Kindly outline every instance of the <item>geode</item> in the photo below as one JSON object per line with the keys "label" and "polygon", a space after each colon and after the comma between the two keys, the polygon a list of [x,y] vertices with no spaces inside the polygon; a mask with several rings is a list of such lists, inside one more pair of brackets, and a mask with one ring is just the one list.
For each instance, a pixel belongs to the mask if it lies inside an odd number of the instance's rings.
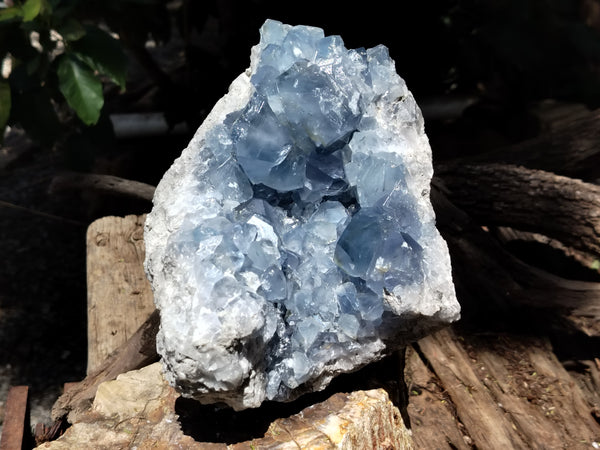
{"label": "geode", "polygon": [[305,392],[323,389],[335,375],[355,370],[458,318],[460,309],[455,295],[447,246],[437,231],[429,196],[432,171],[431,153],[420,110],[383,45],[368,49],[347,50],[339,36],[325,36],[321,28],[288,25],[269,19],[261,28],[261,42],[251,50],[251,67],[235,80],[157,187],[152,211],[146,219],[146,266],[162,321],[157,343],[167,380],[185,395],[206,403],[226,403],[237,410],[258,406],[265,400],[288,401]]}

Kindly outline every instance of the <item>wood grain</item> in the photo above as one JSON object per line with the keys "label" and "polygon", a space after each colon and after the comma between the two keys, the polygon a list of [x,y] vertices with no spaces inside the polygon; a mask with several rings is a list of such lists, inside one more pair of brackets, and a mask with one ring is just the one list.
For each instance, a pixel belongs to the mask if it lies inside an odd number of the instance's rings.
{"label": "wood grain", "polygon": [[87,374],[91,373],[98,369],[109,355],[128,340],[146,320],[155,308],[150,285],[146,278],[143,268],[145,253],[143,237],[143,227],[145,216],[130,215],[123,218],[105,217],[95,221],[89,226],[87,234],[87,275],[88,297],[88,359]]}
{"label": "wood grain", "polygon": [[0,450],[18,450],[25,448],[27,439],[25,434],[26,426],[29,427],[28,418],[28,410],[27,406],[28,402],[28,386],[14,386],[9,390],[6,402],[5,414],[0,442]]}
{"label": "wood grain", "polygon": [[409,346],[406,356],[405,378],[409,392],[409,402],[407,410],[409,415],[415,448],[424,449],[431,448],[449,450],[453,449],[464,450],[471,450],[472,439],[468,435],[464,425],[459,422],[453,405],[438,377],[432,372],[414,349]]}
{"label": "wood grain", "polygon": [[[437,433],[444,433],[454,448],[462,448],[446,429],[454,424],[462,424],[471,444],[480,449],[510,448],[515,449],[541,449],[590,448],[600,434],[600,427],[593,417],[593,407],[585,398],[582,392],[555,356],[547,339],[541,337],[506,335],[458,335],[449,328],[421,340],[418,344],[424,362],[430,367],[447,394],[447,398],[456,414],[456,418],[436,414],[443,427],[431,420],[433,414],[430,410],[428,422],[422,421],[427,426],[414,426],[414,441],[421,448],[428,448],[424,437]],[[414,414],[416,407],[409,408],[413,413],[411,420],[420,418]]]}
{"label": "wood grain", "polygon": [[595,255],[600,255],[600,186],[540,170],[505,164],[482,164],[439,167],[439,173],[449,193],[447,198],[481,224],[513,227],[520,230],[536,232],[555,239],[570,247]]}
{"label": "wood grain", "polygon": [[74,423],[79,415],[83,413],[89,408],[99,386],[102,382],[113,380],[122,373],[141,368],[159,359],[156,350],[156,337],[159,327],[159,315],[158,310],[154,310],[147,319],[133,335],[109,356],[95,371],[91,373],[81,382],[74,385],[60,396],[53,406],[52,411],[52,419],[57,422],[62,420],[66,417],[70,423]]}

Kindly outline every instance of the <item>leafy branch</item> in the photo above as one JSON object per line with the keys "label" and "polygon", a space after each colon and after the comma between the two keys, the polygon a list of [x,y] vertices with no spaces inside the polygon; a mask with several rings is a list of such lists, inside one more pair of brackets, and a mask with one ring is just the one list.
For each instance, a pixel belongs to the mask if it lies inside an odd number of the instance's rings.
{"label": "leafy branch", "polygon": [[59,135],[60,121],[57,114],[66,103],[85,125],[93,125],[98,122],[104,102],[103,84],[112,82],[124,90],[126,83],[127,60],[120,41],[97,25],[79,19],[79,7],[86,3],[79,0],[28,0],[21,2],[4,2],[8,6],[0,9],[0,60],[11,67],[9,77],[0,76],[0,140],[7,125],[20,124],[30,136],[45,144],[51,144]]}

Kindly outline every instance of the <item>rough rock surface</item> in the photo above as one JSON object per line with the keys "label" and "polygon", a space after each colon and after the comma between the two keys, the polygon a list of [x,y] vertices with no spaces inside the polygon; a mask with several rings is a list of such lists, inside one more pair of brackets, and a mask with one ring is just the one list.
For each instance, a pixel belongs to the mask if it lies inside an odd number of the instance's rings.
{"label": "rough rock surface", "polygon": [[410,433],[405,427],[398,411],[389,400],[386,392],[381,389],[354,392],[349,394],[337,393],[324,402],[306,408],[298,414],[272,422],[264,437],[234,444],[197,442],[181,430],[176,411],[176,401],[179,395],[162,377],[160,364],[156,363],[142,369],[120,375],[117,380],[106,382],[100,385],[92,407],[57,440],[39,445],[38,449],[58,450],[65,449],[200,449],[210,450],[243,449],[295,449],[300,448],[341,449],[408,449],[413,448]]}
{"label": "rough rock surface", "polygon": [[252,49],[250,68],[236,79],[156,189],[153,209],[146,222],[146,267],[161,314],[161,328],[157,340],[167,379],[185,395],[207,403],[224,402],[236,409],[259,406],[264,400],[288,401],[305,392],[324,388],[335,375],[354,370],[458,318],[460,309],[455,296],[447,247],[438,232],[428,194],[432,174],[431,153],[419,108],[396,70],[385,46],[348,51],[339,36],[325,36],[322,29],[267,21],[261,29],[261,42]]}

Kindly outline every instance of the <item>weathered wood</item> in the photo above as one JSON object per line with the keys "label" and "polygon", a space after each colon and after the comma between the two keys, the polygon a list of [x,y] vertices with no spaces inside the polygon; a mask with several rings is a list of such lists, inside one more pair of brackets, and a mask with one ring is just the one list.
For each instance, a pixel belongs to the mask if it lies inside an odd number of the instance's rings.
{"label": "weathered wood", "polygon": [[87,234],[87,276],[88,298],[88,374],[95,372],[112,352],[127,341],[150,315],[154,309],[151,287],[146,278],[143,268],[145,250],[143,238],[143,227],[145,216],[136,216],[132,215],[124,218],[105,217],[95,221],[89,226]]}
{"label": "weathered wood", "polygon": [[101,382],[115,379],[119,374],[143,367],[157,360],[156,345],[155,341],[159,326],[159,312],[155,309],[148,318],[130,339],[123,344],[93,373],[88,375],[82,382],[73,386],[56,401],[52,409],[52,418],[55,422],[67,417],[70,423],[74,423],[79,415],[88,409]]}
{"label": "weathered wood", "polygon": [[568,372],[572,379],[576,381],[584,396],[595,420],[600,424],[600,358],[595,358],[592,360],[570,361],[566,361],[562,364]]}
{"label": "weathered wood", "polygon": [[[565,431],[566,421],[555,431],[547,424],[556,418],[552,412],[548,417],[540,415],[540,410],[522,403],[532,403],[509,389],[517,389],[507,381],[496,381],[496,375],[482,379],[480,362],[499,377],[509,377],[514,373],[510,362],[520,357],[518,352],[509,358],[498,349],[493,351],[480,339],[471,336],[462,341],[455,336],[442,333],[419,342],[420,355],[413,352],[406,368],[419,395],[411,395],[408,411],[412,418],[416,448],[441,448],[469,448],[472,444],[482,448],[536,448],[535,430],[539,429],[547,441],[544,448],[561,448],[557,443],[575,444],[574,435]],[[462,282],[474,279],[487,283],[486,287],[497,287],[498,279],[506,280],[505,291],[490,290],[498,303],[528,302],[541,307],[566,307],[559,298],[563,292],[556,288],[566,281],[529,267],[506,252],[501,245],[460,210],[443,204],[438,197],[436,211],[454,258],[458,255],[461,261],[471,261],[473,266],[455,267]],[[137,334],[121,347],[97,374],[88,376],[84,382],[59,399],[53,412],[54,417],[62,417],[69,412],[70,421],[78,424],[78,440],[88,436],[104,437],[88,410],[101,381],[113,379],[121,372],[144,365],[156,358],[154,341],[158,327],[158,314],[156,311]],[[302,437],[305,430],[319,427],[302,415],[287,422],[281,420],[274,434],[264,436],[266,448],[289,448],[293,441],[283,442],[290,436],[288,424],[301,442],[308,442],[314,438]],[[564,287],[565,292],[573,291],[566,304],[572,310],[597,300],[597,283],[574,284]],[[571,378],[563,371],[555,395],[545,406],[544,412],[559,410],[562,420],[570,409],[565,406],[562,410],[555,405],[567,398],[581,398],[581,392],[567,384]],[[591,419],[594,406],[579,400],[572,405],[588,414],[590,421],[574,415],[582,424],[572,427],[590,444],[589,430],[596,423]],[[548,378],[558,361],[549,356],[537,357],[519,349],[534,369]],[[147,436],[172,439],[171,428],[152,427]],[[130,429],[116,430],[114,419],[104,432],[123,440]],[[226,448],[225,444],[204,444],[202,448]],[[530,418],[526,415],[523,424],[515,416],[519,414],[535,414]],[[191,449],[196,444],[189,436],[185,442]],[[336,412],[339,403],[329,403],[327,407]],[[314,443],[323,441],[323,434],[316,434]],[[480,300],[484,291],[471,291]],[[107,265],[102,270],[111,271],[115,268]],[[555,297],[547,295],[557,289]],[[116,400],[103,403],[117,405]],[[242,443],[234,448],[244,448]],[[138,262],[141,271],[141,257]],[[123,424],[133,424],[127,420]],[[366,427],[376,428],[373,424]]]}
{"label": "weathered wood", "polygon": [[418,342],[419,346],[450,396],[456,408],[458,416],[467,429],[477,448],[484,449],[500,448],[523,449],[529,448],[527,444],[518,434],[514,433],[511,423],[505,418],[504,413],[478,378],[467,354],[449,330],[443,330]]}
{"label": "weathered wood", "polygon": [[116,217],[105,217],[94,222],[89,226],[87,236],[88,327],[88,376],[81,382],[74,385],[59,398],[52,409],[52,420],[60,421],[67,417],[71,423],[89,407],[99,384],[127,371],[137,369],[158,359],[155,347],[155,339],[159,324],[159,316],[154,306],[151,288],[145,276],[143,265],[145,251],[143,239],[143,224],[146,216],[128,216],[124,218]]}
{"label": "weathered wood", "polygon": [[15,386],[10,388],[6,401],[5,411],[1,437],[0,438],[0,450],[19,450],[26,448],[29,440],[26,434],[29,429],[28,404],[28,386]]}
{"label": "weathered wood", "polygon": [[[480,449],[511,448],[543,448],[554,449],[588,447],[600,436],[600,426],[592,417],[593,409],[585,399],[581,391],[553,354],[549,343],[543,339],[523,336],[458,336],[449,328],[419,341],[418,346],[424,357],[445,389],[454,408],[459,422],[463,424],[474,445]],[[417,427],[415,431],[415,441],[419,443],[418,433],[426,433]],[[427,432],[434,433],[431,427]]]}
{"label": "weathered wood", "polygon": [[135,371],[129,372],[99,386],[92,407],[56,441],[46,443],[38,448],[46,449],[97,448],[134,448],[143,449],[158,448],[215,449],[289,449],[308,448],[331,449],[375,449],[400,450],[413,448],[410,433],[404,426],[399,411],[393,406],[384,390],[357,391],[349,394],[339,393],[290,417],[275,420],[269,427],[264,436],[238,443],[228,444],[224,442],[197,442],[183,433],[177,417],[176,404],[179,394],[163,380],[159,363]]}
{"label": "weathered wood", "polygon": [[48,426],[48,425],[41,423],[37,423],[35,427],[34,434],[34,440],[36,445],[41,445],[42,443],[52,441],[58,439],[64,432],[68,427],[66,420],[61,420],[55,422]]}
{"label": "weathered wood", "polygon": [[64,191],[78,191],[87,190],[148,201],[152,201],[155,187],[142,182],[126,179],[110,175],[98,174],[90,174],[70,172],[66,172],[54,177],[49,189],[51,193],[56,193]]}
{"label": "weathered wood", "polygon": [[[596,259],[593,255],[573,248],[565,246],[562,242],[539,233],[523,231],[508,227],[490,227],[489,229],[500,242],[504,245],[517,242],[526,243],[535,243],[549,247],[556,251],[561,253],[567,258],[571,259],[578,264],[581,272],[585,268],[590,270]],[[569,276],[564,277],[569,279]]]}
{"label": "weathered wood", "polygon": [[415,447],[421,449],[435,448],[439,450],[446,449],[470,450],[472,441],[463,424],[458,421],[455,409],[439,378],[428,368],[414,349],[407,347],[405,377],[409,392],[409,398],[408,411]]}
{"label": "weathered wood", "polygon": [[463,310],[463,316],[467,321],[473,316],[483,317],[487,315],[508,314],[509,310],[526,307],[552,311],[557,315],[568,317],[572,324],[591,336],[600,336],[600,305],[597,299],[600,294],[600,283],[567,280],[526,264],[507,251],[489,232],[485,232],[479,224],[470,218],[465,212],[457,208],[443,193],[444,185],[437,179],[432,190],[432,200],[438,220],[437,224],[449,247],[452,260],[454,280]]}
{"label": "weathered wood", "polygon": [[439,174],[448,190],[449,200],[462,209],[481,224],[505,226],[538,233],[557,239],[565,245],[596,255],[600,255],[600,187],[592,184],[542,171],[502,164],[462,165],[441,168]]}

